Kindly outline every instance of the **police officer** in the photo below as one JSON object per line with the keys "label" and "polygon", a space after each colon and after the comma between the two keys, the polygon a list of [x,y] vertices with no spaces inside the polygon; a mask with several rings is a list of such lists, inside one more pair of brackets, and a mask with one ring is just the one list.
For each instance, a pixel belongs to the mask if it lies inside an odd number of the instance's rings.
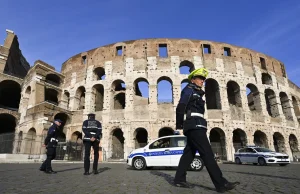
{"label": "police officer", "polygon": [[99,146],[100,140],[102,137],[102,126],[100,122],[95,119],[95,114],[91,113],[89,114],[88,115],[88,119],[83,122],[82,130],[84,134],[83,142],[84,142],[85,147],[84,166],[84,171],[85,169],[84,175],[89,175],[90,163],[90,153],[91,147],[93,147],[94,153],[93,173],[98,175],[98,168],[99,150]]}
{"label": "police officer", "polygon": [[51,164],[51,162],[56,156],[56,147],[58,142],[57,137],[59,133],[59,127],[61,126],[62,122],[60,119],[56,119],[49,129],[47,133],[47,135],[44,141],[44,145],[42,146],[46,146],[47,151],[46,153],[47,157],[45,161],[43,163],[40,168],[40,171],[43,171],[48,174],[54,174],[58,172],[53,171]]}
{"label": "police officer", "polygon": [[205,110],[205,102],[202,98],[205,93],[202,89],[205,80],[209,72],[204,68],[200,68],[191,72],[189,76],[188,75],[189,84],[182,90],[180,99],[176,109],[176,130],[183,130],[183,134],[187,137],[187,143],[182,156],[180,160],[178,168],[175,175],[174,182],[175,186],[182,187],[190,188],[194,187],[186,182],[186,172],[188,168],[193,160],[197,150],[198,151],[205,164],[206,168],[215,187],[218,192],[224,192],[233,189],[240,182],[229,182],[224,178],[220,169],[214,158],[214,155],[207,137],[207,121],[203,117]]}

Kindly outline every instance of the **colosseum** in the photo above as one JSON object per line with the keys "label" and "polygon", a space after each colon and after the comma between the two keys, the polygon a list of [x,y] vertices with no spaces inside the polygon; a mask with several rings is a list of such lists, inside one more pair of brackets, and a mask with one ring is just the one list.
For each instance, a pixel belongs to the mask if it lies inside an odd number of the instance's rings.
{"label": "colosseum", "polygon": [[[87,113],[95,113],[98,120],[102,122],[103,128],[103,138],[100,145],[100,160],[126,159],[129,154],[133,149],[143,146],[148,142],[162,136],[172,134],[175,129],[175,112],[182,88],[187,82],[188,73],[196,68],[205,67],[210,71],[209,76],[205,83],[205,92],[206,108],[205,117],[208,121],[209,129],[207,133],[214,152],[219,154],[223,160],[233,161],[233,155],[238,148],[247,145],[258,145],[289,154],[291,159],[299,156],[300,120],[299,100],[300,96],[300,88],[288,79],[283,62],[259,52],[229,44],[202,40],[178,39],[148,39],[134,40],[115,43],[97,48],[74,55],[62,63],[61,72],[56,71],[54,67],[38,59],[31,67],[20,50],[18,38],[13,31],[7,30],[7,36],[4,43],[0,48],[0,137],[0,153],[24,155],[29,158],[39,157],[45,150],[41,147],[43,139],[54,119],[59,118],[64,121],[60,135],[60,151],[64,153],[61,159],[69,158],[72,152],[67,152],[68,142],[81,144],[82,133],[82,123],[87,117]],[[170,90],[164,90],[164,94],[168,92],[172,98],[164,101],[158,100],[159,92],[158,88],[161,82],[170,84]],[[139,82],[146,85],[148,95],[142,95]],[[81,149],[73,148],[75,144],[70,144],[74,151],[82,153]],[[182,73],[181,68],[187,68],[188,72]]]}

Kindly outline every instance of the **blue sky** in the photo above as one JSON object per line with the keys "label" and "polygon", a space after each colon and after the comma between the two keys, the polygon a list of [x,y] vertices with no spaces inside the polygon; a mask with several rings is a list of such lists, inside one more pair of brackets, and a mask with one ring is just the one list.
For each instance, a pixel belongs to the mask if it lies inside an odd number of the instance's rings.
{"label": "blue sky", "polygon": [[186,38],[224,42],[252,49],[267,54],[284,62],[289,78],[300,87],[300,53],[299,49],[300,43],[300,0],[294,0],[218,0],[205,1],[195,0],[154,0],[150,1],[136,0],[97,0],[81,1],[75,0],[53,1],[13,0],[15,1],[2,0],[0,4],[0,33],[1,45],[6,35],[5,29],[11,29],[18,35],[22,52],[32,66],[35,60],[40,59],[54,66],[59,72],[62,63],[70,57],[78,53],[107,44],[127,40],[146,38]]}

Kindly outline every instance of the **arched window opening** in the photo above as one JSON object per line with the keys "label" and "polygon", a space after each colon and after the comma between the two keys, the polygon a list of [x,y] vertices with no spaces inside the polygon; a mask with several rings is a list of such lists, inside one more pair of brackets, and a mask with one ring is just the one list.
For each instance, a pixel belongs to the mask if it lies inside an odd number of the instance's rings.
{"label": "arched window opening", "polygon": [[46,101],[53,104],[58,105],[58,92],[56,90],[49,88],[45,88],[45,101]]}
{"label": "arched window opening", "polygon": [[252,111],[259,111],[257,112],[261,111],[261,107],[260,94],[256,86],[252,84],[247,84],[246,89],[246,93],[248,101],[248,106],[251,112]]}
{"label": "arched window opening", "polygon": [[162,77],[158,79],[157,84],[157,99],[158,103],[173,103],[173,88],[172,86],[173,84],[171,79],[167,77]]}
{"label": "arched window opening", "polygon": [[134,104],[135,106],[140,105],[148,105],[149,103],[149,84],[147,80],[143,78],[139,78],[134,81],[134,89],[135,93],[134,100]]}
{"label": "arched window opening", "polygon": [[106,74],[105,73],[105,69],[102,67],[98,67],[94,69],[94,75],[95,79],[93,80],[105,80]]}
{"label": "arched window opening", "polygon": [[262,73],[262,77],[261,75],[262,80],[262,84],[270,85],[274,85],[272,83],[272,79],[270,75],[266,73]]}
{"label": "arched window opening", "polygon": [[189,61],[186,60],[181,62],[179,67],[180,71],[180,74],[190,74],[194,69],[195,71],[195,67],[193,63]]}
{"label": "arched window opening", "polygon": [[221,109],[221,101],[220,90],[218,82],[215,80],[210,78],[205,81],[205,95],[206,99],[207,109]]}
{"label": "arched window opening", "polygon": [[45,81],[48,83],[53,84],[51,85],[59,86],[61,81],[61,80],[59,76],[55,74],[49,74],[47,75],[46,76]]}

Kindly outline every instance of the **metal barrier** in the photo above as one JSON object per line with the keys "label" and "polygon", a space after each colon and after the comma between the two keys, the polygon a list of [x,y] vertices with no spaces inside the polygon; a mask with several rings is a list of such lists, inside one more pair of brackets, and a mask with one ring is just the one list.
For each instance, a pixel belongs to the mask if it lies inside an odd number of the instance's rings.
{"label": "metal barrier", "polygon": [[[42,158],[42,156],[46,154],[46,148],[42,146],[44,142],[46,135],[37,135],[33,132],[28,131],[30,132],[26,133],[10,133],[0,134],[0,154],[28,154],[28,159],[38,159]],[[79,161],[83,160],[83,154],[84,148],[83,143],[79,141],[75,142],[71,141],[65,141],[65,139],[60,139],[56,149],[57,152],[55,160],[70,160]]]}

